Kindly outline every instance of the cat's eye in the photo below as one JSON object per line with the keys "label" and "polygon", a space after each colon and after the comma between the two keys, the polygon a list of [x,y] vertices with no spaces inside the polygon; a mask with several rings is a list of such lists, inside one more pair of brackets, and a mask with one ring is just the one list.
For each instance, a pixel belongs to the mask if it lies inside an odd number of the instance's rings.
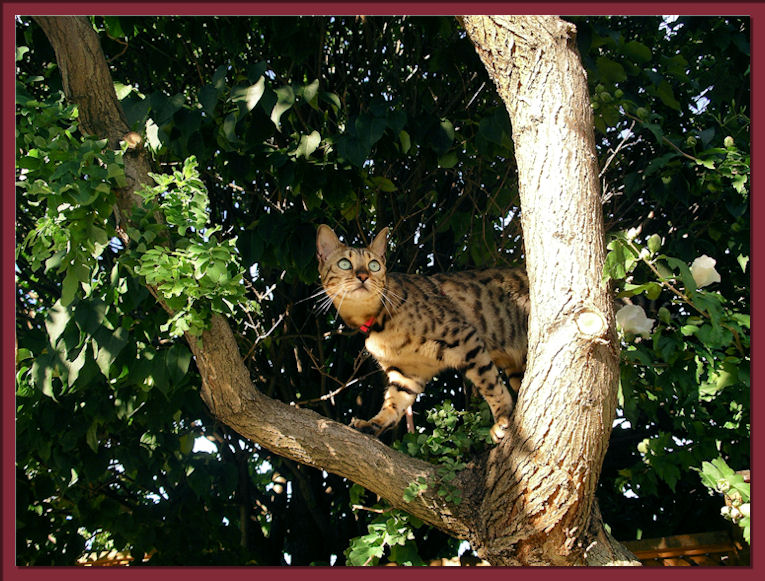
{"label": "cat's eye", "polygon": [[376,260],[372,260],[368,263],[368,267],[371,272],[378,272],[381,268],[381,267],[380,263]]}
{"label": "cat's eye", "polygon": [[352,263],[347,258],[343,258],[338,261],[337,265],[340,269],[345,270],[350,270],[352,267]]}

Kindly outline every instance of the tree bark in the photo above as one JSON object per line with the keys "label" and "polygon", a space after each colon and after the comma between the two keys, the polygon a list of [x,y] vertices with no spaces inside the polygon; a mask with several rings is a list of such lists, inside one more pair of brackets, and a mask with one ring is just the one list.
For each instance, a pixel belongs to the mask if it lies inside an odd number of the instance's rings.
{"label": "tree bark", "polygon": [[40,25],[54,49],[62,78],[62,84],[66,97],[77,104],[79,125],[83,133],[107,139],[111,148],[118,149],[120,141],[127,141],[129,145],[125,161],[125,170],[128,186],[125,190],[118,192],[118,203],[115,211],[119,223],[125,222],[133,206],[141,203],[141,199],[134,191],[142,184],[151,182],[148,176],[150,169],[149,160],[143,149],[140,136],[130,131],[126,117],[115,92],[112,79],[98,37],[86,17],[59,17],[37,16],[33,19]]}
{"label": "tree bark", "polygon": [[482,552],[492,563],[566,565],[587,563],[588,548],[596,541],[603,550],[605,536],[593,537],[593,532],[602,530],[598,512],[592,510],[595,491],[615,412],[618,374],[618,347],[611,296],[601,281],[605,254],[604,234],[592,116],[585,73],[575,46],[575,27],[553,16],[486,17],[464,16],[463,23],[510,114],[518,170],[524,240],[531,295],[528,362],[516,409],[511,436],[493,451],[487,467],[486,495],[482,508],[486,531]]}
{"label": "tree bark", "polygon": [[[619,557],[593,508],[594,491],[614,412],[618,357],[610,302],[599,282],[603,258],[603,236],[592,125],[584,76],[573,45],[573,30],[558,19],[529,17],[501,18],[464,17],[464,23],[510,111],[520,174],[524,230],[532,295],[529,367],[520,395],[511,436],[457,479],[464,500],[457,507],[443,501],[432,485],[410,504],[401,500],[406,487],[420,476],[436,481],[435,466],[394,451],[378,441],[320,415],[270,399],[254,388],[227,321],[216,314],[200,340],[186,336],[202,378],[201,395],[213,414],[243,436],[280,455],[346,477],[454,537],[465,538],[493,565],[522,564],[582,564],[596,552],[604,555],[599,564]],[[78,104],[82,131],[109,139],[113,147],[127,135],[128,129],[98,39],[86,17],[35,17],[54,46],[67,97]],[[129,219],[136,187],[149,182],[147,153],[138,145],[124,159],[130,186],[118,194],[117,225]],[[594,551],[585,551],[594,542]]]}

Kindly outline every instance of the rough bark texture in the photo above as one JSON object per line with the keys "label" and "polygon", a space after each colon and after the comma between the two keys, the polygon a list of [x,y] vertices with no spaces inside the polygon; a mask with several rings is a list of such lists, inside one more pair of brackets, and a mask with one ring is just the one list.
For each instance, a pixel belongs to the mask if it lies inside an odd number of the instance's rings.
{"label": "rough bark texture", "polygon": [[[464,499],[457,508],[442,501],[434,485],[408,505],[401,500],[404,489],[419,476],[434,478],[436,467],[397,452],[364,435],[312,412],[292,407],[262,395],[253,386],[228,323],[217,315],[201,340],[187,337],[203,382],[202,396],[213,414],[242,435],[283,456],[347,477],[453,536],[469,539],[491,564],[583,564],[588,544],[587,562],[601,565],[624,556],[603,530],[597,510],[593,511],[593,494],[613,417],[617,360],[610,303],[599,283],[603,258],[602,229],[592,128],[584,76],[574,47],[572,28],[555,18],[499,18],[465,17],[463,21],[511,113],[521,184],[524,229],[532,291],[532,318],[529,367],[514,418],[513,435],[456,480]],[[80,17],[36,17],[55,49],[67,97],[77,103],[84,132],[107,138],[114,147],[128,131],[97,37],[87,19]],[[148,182],[148,157],[139,145],[124,160],[131,187],[119,193],[118,223],[128,219],[135,187]],[[602,321],[603,325],[582,324],[581,314]]]}
{"label": "rough bark texture", "polygon": [[592,117],[585,73],[575,46],[575,27],[554,16],[496,17],[468,16],[461,19],[509,112],[518,167],[526,261],[531,291],[531,313],[528,364],[515,413],[512,436],[495,449],[489,459],[482,519],[486,527],[482,552],[492,563],[569,565],[586,563],[586,550],[594,540],[590,528],[594,494],[615,413],[618,351],[611,297],[601,282],[605,248]]}
{"label": "rough bark texture", "polygon": [[126,118],[113,87],[113,82],[98,37],[86,17],[62,17],[36,16],[35,20],[44,31],[54,49],[62,78],[62,84],[66,97],[78,105],[79,125],[83,133],[107,139],[111,148],[118,149],[120,141],[126,140],[130,146],[126,154],[125,169],[128,187],[118,195],[118,204],[115,210],[118,223],[125,222],[133,205],[141,203],[141,198],[134,192],[142,183],[150,183],[148,176],[150,166],[148,158],[144,152],[140,136],[130,130]]}

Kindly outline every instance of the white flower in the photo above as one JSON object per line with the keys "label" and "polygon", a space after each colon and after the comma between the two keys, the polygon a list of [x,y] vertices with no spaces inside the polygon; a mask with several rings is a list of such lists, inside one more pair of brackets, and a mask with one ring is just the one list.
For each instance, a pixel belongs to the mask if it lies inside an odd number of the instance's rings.
{"label": "white flower", "polygon": [[631,228],[627,230],[626,237],[630,241],[635,239],[641,233],[642,227],[642,226]]}
{"label": "white flower", "polygon": [[716,488],[718,492],[723,493],[727,492],[730,488],[730,484],[728,480],[723,478],[717,480],[716,484]]}
{"label": "white flower", "polygon": [[750,515],[750,503],[745,503],[740,506],[739,509],[741,513],[744,517],[749,517]]}
{"label": "white flower", "polygon": [[691,273],[695,281],[698,288],[709,285],[714,282],[720,282],[721,278],[719,274],[715,269],[716,260],[706,255],[702,255],[694,260],[690,268]]}
{"label": "white flower", "polygon": [[616,320],[618,325],[625,332],[646,337],[650,335],[655,319],[648,319],[642,307],[635,305],[624,305],[616,314]]}

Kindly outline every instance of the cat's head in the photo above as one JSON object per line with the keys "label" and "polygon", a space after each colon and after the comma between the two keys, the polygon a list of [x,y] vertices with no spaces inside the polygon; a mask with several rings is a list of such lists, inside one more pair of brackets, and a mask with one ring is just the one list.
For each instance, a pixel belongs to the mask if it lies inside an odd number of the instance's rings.
{"label": "cat's head", "polygon": [[327,296],[331,300],[345,321],[354,325],[379,312],[386,284],[386,267],[385,256],[387,245],[388,227],[381,230],[367,248],[350,247],[341,242],[330,227],[322,224],[317,230],[317,255],[321,280]]}

